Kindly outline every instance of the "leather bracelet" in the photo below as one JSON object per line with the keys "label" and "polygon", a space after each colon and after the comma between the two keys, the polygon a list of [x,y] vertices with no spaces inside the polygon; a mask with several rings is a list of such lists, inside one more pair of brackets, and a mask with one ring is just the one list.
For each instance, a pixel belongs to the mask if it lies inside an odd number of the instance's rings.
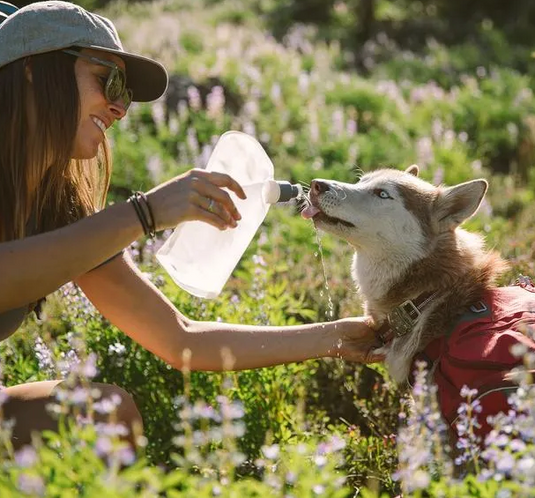
{"label": "leather bracelet", "polygon": [[151,229],[150,225],[144,213],[139,201],[139,197],[136,192],[129,197],[127,202],[131,203],[135,210],[139,220],[141,224],[145,235],[150,237],[154,237],[154,233]]}
{"label": "leather bracelet", "polygon": [[154,217],[153,212],[151,206],[148,201],[147,197],[145,193],[138,190],[135,194],[141,207],[145,207],[147,212],[146,215],[149,214],[146,217],[151,238],[154,237],[156,233],[156,226]]}
{"label": "leather bracelet", "polygon": [[127,202],[129,202],[134,208],[143,230],[144,234],[147,235],[148,233],[148,228],[147,224],[136,197],[133,195],[128,198]]}

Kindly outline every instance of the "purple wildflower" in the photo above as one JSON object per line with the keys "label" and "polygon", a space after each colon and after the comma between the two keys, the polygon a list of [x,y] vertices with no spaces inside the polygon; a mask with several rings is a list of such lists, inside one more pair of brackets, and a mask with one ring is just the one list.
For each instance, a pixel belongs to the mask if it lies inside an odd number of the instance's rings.
{"label": "purple wildflower", "polygon": [[32,446],[26,445],[19,450],[15,454],[15,461],[19,466],[24,467],[32,467],[37,461],[37,454],[35,450]]}
{"label": "purple wildflower", "polygon": [[37,496],[44,496],[45,490],[45,486],[44,482],[42,478],[38,476],[25,473],[20,473],[18,480],[18,489],[23,493],[28,495]]}

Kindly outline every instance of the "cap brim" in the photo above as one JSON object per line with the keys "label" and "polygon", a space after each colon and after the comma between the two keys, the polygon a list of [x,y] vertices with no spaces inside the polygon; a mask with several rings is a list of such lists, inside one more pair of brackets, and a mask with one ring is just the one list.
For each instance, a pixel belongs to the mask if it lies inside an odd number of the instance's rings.
{"label": "cap brim", "polygon": [[168,75],[164,66],[156,61],[146,57],[104,47],[87,45],[79,47],[103,51],[115,54],[124,60],[126,69],[127,85],[132,91],[133,95],[133,101],[140,102],[147,102],[156,100],[164,94],[168,85]]}

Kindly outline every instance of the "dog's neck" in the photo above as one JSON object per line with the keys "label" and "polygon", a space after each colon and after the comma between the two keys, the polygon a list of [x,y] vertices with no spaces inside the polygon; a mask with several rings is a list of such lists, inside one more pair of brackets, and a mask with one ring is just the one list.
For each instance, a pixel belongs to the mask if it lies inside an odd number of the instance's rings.
{"label": "dog's neck", "polygon": [[385,303],[385,298],[393,287],[402,279],[404,273],[413,265],[413,261],[401,258],[391,259],[387,257],[381,257],[381,254],[364,251],[357,251],[354,255],[352,273],[357,287],[365,303],[367,314],[387,313],[396,303]]}
{"label": "dog's neck", "polygon": [[481,236],[459,229],[442,235],[433,248],[429,248],[426,254],[417,260],[398,258],[390,259],[380,252],[364,251],[355,253],[353,268],[353,276],[366,305],[366,312],[381,318],[407,299],[413,299],[426,292],[437,292],[442,295],[458,291],[458,286],[475,286],[483,290],[493,285],[495,279],[504,269],[497,254],[485,250]]}

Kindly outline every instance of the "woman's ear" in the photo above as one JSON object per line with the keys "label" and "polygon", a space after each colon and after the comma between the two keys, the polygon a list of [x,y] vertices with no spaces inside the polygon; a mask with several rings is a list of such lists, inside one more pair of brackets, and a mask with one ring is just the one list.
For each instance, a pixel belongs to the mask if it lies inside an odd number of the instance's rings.
{"label": "woman's ear", "polygon": [[31,60],[29,57],[24,60],[24,69],[26,78],[31,85],[33,82],[33,75],[31,65]]}

